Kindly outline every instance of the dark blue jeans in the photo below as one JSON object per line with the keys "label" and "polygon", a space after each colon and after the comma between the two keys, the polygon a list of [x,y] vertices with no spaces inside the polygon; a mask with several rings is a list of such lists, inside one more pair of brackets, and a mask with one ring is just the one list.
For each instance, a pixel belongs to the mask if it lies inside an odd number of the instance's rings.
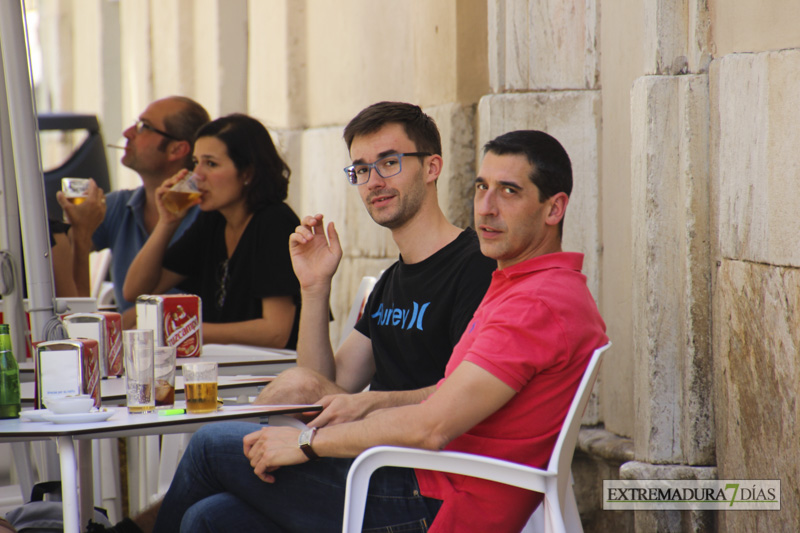
{"label": "dark blue jeans", "polygon": [[[346,478],[352,459],[327,459],[281,468],[274,472],[276,483],[263,483],[255,474],[243,452],[242,437],[262,427],[252,423],[233,422],[208,424],[193,436],[181,461],[158,514],[155,532],[232,532],[239,533],[262,532],[339,532],[342,527]],[[363,531],[408,532],[426,532],[441,505],[440,501],[421,496],[413,469],[381,468],[371,478]]]}

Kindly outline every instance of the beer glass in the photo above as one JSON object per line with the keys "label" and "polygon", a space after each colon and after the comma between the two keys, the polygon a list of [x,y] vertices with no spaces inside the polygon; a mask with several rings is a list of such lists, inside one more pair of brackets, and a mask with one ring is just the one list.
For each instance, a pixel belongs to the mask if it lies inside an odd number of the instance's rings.
{"label": "beer glass", "polygon": [[141,330],[123,330],[123,343],[128,413],[147,413],[155,410],[154,377],[154,335],[152,330]]}
{"label": "beer glass", "polygon": [[213,412],[217,410],[217,363],[213,362],[198,362],[194,363],[183,363],[182,368],[184,382],[187,412],[196,414]]}
{"label": "beer glass", "polygon": [[155,379],[155,402],[156,408],[167,408],[174,406],[175,388],[176,346],[161,346],[154,349]]}
{"label": "beer glass", "polygon": [[84,202],[88,195],[89,179],[87,178],[82,178],[66,177],[61,180],[62,191],[67,200],[74,205],[79,205]]}
{"label": "beer glass", "polygon": [[[62,192],[65,198],[71,203],[75,205],[79,205],[83,203],[88,196],[89,180],[90,179],[84,178],[64,177],[61,181]],[[64,220],[67,224],[70,222],[65,212],[64,215]]]}
{"label": "beer glass", "polygon": [[197,185],[197,175],[193,173],[189,173],[183,179],[172,186],[162,198],[162,201],[166,209],[170,212],[177,215],[192,205],[197,198],[200,198],[201,194]]}

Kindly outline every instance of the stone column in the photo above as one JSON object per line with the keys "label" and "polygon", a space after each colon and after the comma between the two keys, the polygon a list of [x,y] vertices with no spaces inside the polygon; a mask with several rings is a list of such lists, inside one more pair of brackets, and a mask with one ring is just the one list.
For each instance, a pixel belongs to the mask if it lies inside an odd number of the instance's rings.
{"label": "stone column", "polygon": [[711,74],[712,85],[711,98],[717,112],[712,118],[712,183],[714,218],[718,243],[715,252],[716,268],[713,289],[714,398],[717,439],[716,451],[721,479],[779,479],[781,483],[781,510],[772,512],[744,511],[719,513],[720,530],[731,533],[755,531],[800,531],[800,404],[797,400],[800,381],[800,253],[797,240],[800,233],[800,161],[796,153],[800,140],[798,94],[800,79],[800,49],[752,54],[730,54],[712,63]]}
{"label": "stone column", "polygon": [[179,0],[186,3],[179,16],[186,17],[187,37],[175,36],[173,46],[180,55],[188,55],[187,65],[182,65],[180,72],[190,69],[185,75],[191,83],[189,92],[206,107],[212,118],[235,112],[246,112],[248,72],[248,4],[246,0]]}
{"label": "stone column", "polygon": [[635,400],[637,405],[637,423],[634,438],[637,459],[656,464],[713,464],[714,441],[711,429],[713,412],[710,402],[710,290],[708,180],[708,79],[706,75],[691,76],[651,76],[638,79],[632,90],[632,174],[634,297]]}
{"label": "stone column", "polygon": [[[633,300],[634,398],[635,413],[634,442],[635,461],[624,464],[619,471],[621,479],[712,479],[716,476],[713,425],[710,290],[711,282],[709,192],[709,109],[707,64],[709,59],[708,11],[704,1],[644,0],[645,37],[644,72],[650,74],[636,80],[631,91],[631,155]],[[635,531],[680,531],[713,529],[714,513],[704,512],[654,511],[635,513]]]}
{"label": "stone column", "polygon": [[248,44],[247,69],[249,75],[247,83],[247,106],[255,116],[266,119],[271,126],[293,129],[308,127],[308,117],[307,100],[310,88],[308,82],[308,47],[306,7],[306,0],[276,0],[265,2],[248,2],[249,27],[247,33]]}
{"label": "stone column", "polygon": [[[623,465],[620,474],[625,479],[651,479],[655,473],[663,479],[707,478],[708,468],[693,474],[692,468],[684,465],[714,465],[713,409],[711,399],[709,210],[708,181],[708,75],[682,76],[648,76],[636,80],[631,93],[632,141],[633,309],[633,325],[636,422],[634,436],[636,462]],[[666,531],[680,531],[681,512],[636,512],[636,531],[647,531],[651,526]],[[693,519],[702,523],[711,517]]]}
{"label": "stone column", "polygon": [[119,14],[120,20],[125,22],[120,24],[120,62],[122,66],[121,81],[122,85],[121,96],[121,103],[122,119],[124,123],[133,123],[147,104],[155,99],[152,83],[152,61],[150,39],[151,25],[150,21],[151,7],[149,2],[121,2],[119,6]]}

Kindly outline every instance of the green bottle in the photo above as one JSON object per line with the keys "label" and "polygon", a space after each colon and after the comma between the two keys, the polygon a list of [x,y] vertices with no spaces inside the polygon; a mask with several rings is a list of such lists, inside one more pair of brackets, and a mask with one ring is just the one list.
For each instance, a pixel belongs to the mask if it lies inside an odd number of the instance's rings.
{"label": "green bottle", "polygon": [[13,354],[9,326],[8,324],[0,324],[0,419],[19,418],[21,406],[19,372],[16,359]]}

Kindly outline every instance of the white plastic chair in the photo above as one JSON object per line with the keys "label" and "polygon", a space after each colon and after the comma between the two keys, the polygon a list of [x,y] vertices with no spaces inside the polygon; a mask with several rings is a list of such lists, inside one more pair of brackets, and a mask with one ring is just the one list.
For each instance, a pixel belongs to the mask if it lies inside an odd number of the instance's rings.
{"label": "white plastic chair", "polygon": [[415,468],[459,474],[486,479],[538,492],[544,493],[544,531],[557,533],[583,531],[571,487],[571,465],[582,416],[589,399],[603,353],[611,343],[594,351],[564,421],[546,470],[493,458],[458,452],[437,452],[418,449],[383,446],[371,448],[359,455],[353,463],[348,475],[345,499],[343,533],[361,532],[369,481],[373,471],[385,466]]}
{"label": "white plastic chair", "polygon": [[377,277],[368,276],[364,276],[361,281],[347,317],[340,331],[340,338],[342,342],[354,327],[362,315],[369,296],[374,286],[377,281]]}
{"label": "white plastic chair", "polygon": [[104,249],[97,251],[91,252],[89,256],[90,264],[90,296],[95,299],[99,298],[101,291],[103,287],[103,283],[107,276],[111,261],[111,249]]}

